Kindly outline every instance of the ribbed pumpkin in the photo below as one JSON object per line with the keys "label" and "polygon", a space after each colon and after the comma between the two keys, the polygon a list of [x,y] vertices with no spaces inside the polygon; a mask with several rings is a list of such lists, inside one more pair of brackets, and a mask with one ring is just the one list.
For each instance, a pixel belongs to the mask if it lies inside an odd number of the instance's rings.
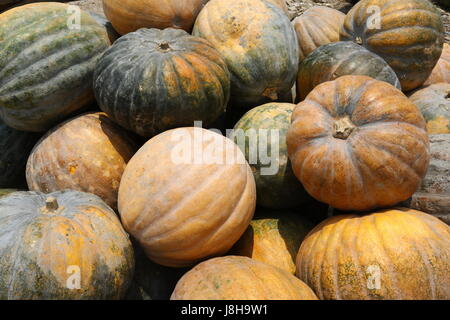
{"label": "ribbed pumpkin", "polygon": [[26,176],[29,189],[33,191],[50,192],[67,189],[77,190],[96,194],[106,202],[112,209],[117,209],[117,195],[121,177],[127,163],[137,150],[138,146],[131,135],[111,120],[103,113],[88,113],[69,120],[48,132],[37,144],[29,156],[26,168]]}
{"label": "ribbed pumpkin", "polygon": [[238,146],[223,136],[208,130],[199,128],[180,128],[167,131],[149,140],[133,157],[128,164],[122,177],[119,190],[119,210],[124,228],[138,240],[149,258],[155,262],[166,266],[181,267],[188,266],[208,257],[226,253],[245,231],[249,224],[254,213],[256,198],[255,182],[251,170]]}
{"label": "ribbed pumpkin", "polygon": [[252,109],[245,114],[235,125],[232,138],[239,146],[243,152],[252,169],[255,179],[257,191],[257,203],[263,207],[274,208],[292,208],[311,200],[293,173],[288,157],[286,142],[286,134],[290,124],[292,112],[296,105],[285,103],[270,103]]}
{"label": "ribbed pumpkin", "polygon": [[232,256],[227,256],[216,258],[203,262],[196,266],[182,277],[178,283],[171,297],[171,300],[317,300],[316,296],[310,288],[297,278],[288,272],[252,259],[246,257]]}
{"label": "ribbed pumpkin", "polygon": [[135,31],[141,28],[156,28],[161,29],[172,28],[183,29],[190,32],[198,14],[208,0],[103,0],[103,8],[106,16],[111,22],[114,27],[119,33],[123,35],[127,33]]}
{"label": "ribbed pumpkin", "polygon": [[0,199],[0,283],[0,299],[119,299],[124,296],[132,280],[134,261],[132,246],[115,213],[97,196],[76,191],[66,191],[47,194],[32,192],[14,192]]}
{"label": "ribbed pumpkin", "polygon": [[[340,39],[344,41],[351,40],[364,46],[369,50],[382,57],[395,71],[400,81],[403,91],[409,91],[415,89],[427,80],[440,57],[444,40],[442,20],[440,14],[431,2],[427,0],[404,0],[400,1],[382,0],[361,0],[352,8],[346,16],[344,24],[340,32]],[[380,17],[376,17],[379,12]],[[378,7],[379,11],[374,10]]]}
{"label": "ribbed pumpkin", "polygon": [[193,30],[193,34],[206,39],[222,54],[231,73],[231,105],[238,108],[242,107],[249,108],[273,101],[278,101],[290,91],[294,83],[298,68],[298,43],[294,29],[286,15],[271,4],[260,0],[210,0],[199,14]]}
{"label": "ribbed pumpkin", "polygon": [[305,11],[302,15],[295,18],[292,22],[296,32],[299,44],[299,51],[300,63],[304,59],[317,48],[326,44],[339,41],[339,31],[344,22],[345,14],[337,10],[323,6],[315,6]]}
{"label": "ribbed pumpkin", "polygon": [[7,125],[18,130],[41,132],[45,131],[58,122],[74,112],[92,103],[94,99],[92,88],[92,74],[99,57],[110,44],[107,34],[103,26],[99,25],[88,13],[81,10],[79,30],[76,24],[75,15],[68,5],[60,3],[36,3],[18,7],[0,14],[0,116]]}
{"label": "ribbed pumpkin", "polygon": [[429,134],[435,134],[450,133],[450,83],[436,83],[428,86],[415,92],[415,93],[410,96],[410,100],[420,109],[427,123],[427,130]]}
{"label": "ribbed pumpkin", "polygon": [[287,135],[288,151],[294,173],[311,196],[338,209],[345,210],[369,210],[374,208],[391,206],[407,199],[416,191],[426,173],[429,162],[429,142],[424,119],[417,107],[399,90],[387,83],[364,76],[343,76],[338,79],[320,84],[312,91],[302,103],[298,104],[292,115],[292,124]]}
{"label": "ribbed pumpkin", "polygon": [[376,212],[364,216],[348,215],[336,216],[328,219],[311,231],[301,245],[297,258],[297,276],[311,286],[320,299],[398,299],[402,300],[411,299],[450,299],[450,280],[449,276],[450,256],[450,227],[436,218],[422,212],[403,208],[395,208]]}
{"label": "ribbed pumpkin", "polygon": [[230,76],[226,65],[220,54],[206,40],[192,36],[183,30],[169,29],[162,30],[154,29],[141,29],[121,37],[102,57],[96,67],[94,78],[94,89],[99,106],[118,124],[143,136],[149,137],[172,128],[194,125],[194,121],[203,121],[203,125],[207,126],[216,120],[225,111],[229,96]]}
{"label": "ribbed pumpkin", "polygon": [[299,101],[304,100],[309,93],[319,84],[328,81],[334,80],[340,76],[349,75],[363,75],[371,77],[375,79],[387,82],[400,89],[401,85],[393,69],[381,58],[363,47],[348,41],[337,42],[324,45],[312,52],[300,65],[297,80],[297,96]]}
{"label": "ribbed pumpkin", "polygon": [[450,46],[445,42],[441,56],[432,72],[430,76],[423,85],[426,86],[432,84],[445,82],[446,83],[450,83]]}

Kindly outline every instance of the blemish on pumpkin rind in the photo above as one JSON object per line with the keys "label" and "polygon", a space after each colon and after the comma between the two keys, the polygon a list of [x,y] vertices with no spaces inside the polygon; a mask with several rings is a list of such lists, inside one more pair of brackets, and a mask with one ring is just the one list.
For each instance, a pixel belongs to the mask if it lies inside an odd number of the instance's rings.
{"label": "blemish on pumpkin rind", "polygon": [[441,115],[440,115],[435,118],[427,121],[427,130],[429,134],[445,134],[450,133],[450,119],[447,118]]}

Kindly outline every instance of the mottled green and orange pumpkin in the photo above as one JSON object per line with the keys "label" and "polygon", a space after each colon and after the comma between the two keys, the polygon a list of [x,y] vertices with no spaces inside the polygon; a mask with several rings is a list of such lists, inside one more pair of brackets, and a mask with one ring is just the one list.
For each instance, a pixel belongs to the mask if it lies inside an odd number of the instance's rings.
{"label": "mottled green and orange pumpkin", "polygon": [[450,227],[438,219],[422,212],[403,208],[394,208],[375,212],[363,216],[345,215],[331,217],[312,230],[302,243],[297,258],[297,276],[312,288],[320,299],[345,299],[354,300],[367,299],[408,300],[441,299],[447,301],[450,297],[450,280],[449,276],[450,266]]}
{"label": "mottled green and orange pumpkin", "polygon": [[130,241],[114,211],[95,195],[74,191],[64,191],[47,194],[36,192],[15,192],[0,198],[0,282],[0,299],[20,300],[39,299],[119,299],[124,296],[132,280],[134,265],[133,249]]}
{"label": "mottled green and orange pumpkin", "polygon": [[423,85],[424,86],[437,83],[450,83],[450,46],[445,42],[441,56],[431,74],[428,78]]}
{"label": "mottled green and orange pumpkin", "polygon": [[73,113],[94,102],[94,95],[92,89],[92,77],[95,66],[100,56],[110,44],[106,30],[84,11],[76,12],[69,5],[55,2],[44,2],[20,6],[0,14],[0,117],[9,126],[18,130],[37,132],[43,132]]}

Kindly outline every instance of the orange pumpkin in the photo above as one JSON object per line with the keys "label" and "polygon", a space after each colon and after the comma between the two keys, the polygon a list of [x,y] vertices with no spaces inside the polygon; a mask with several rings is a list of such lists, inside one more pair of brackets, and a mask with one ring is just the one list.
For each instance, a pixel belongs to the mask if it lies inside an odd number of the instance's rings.
{"label": "orange pumpkin", "polygon": [[446,83],[450,83],[450,46],[445,42],[441,56],[433,70],[430,76],[423,85],[425,86],[433,84],[445,82]]}
{"label": "orange pumpkin", "polygon": [[297,255],[297,276],[311,286],[320,299],[443,299],[450,300],[450,252],[449,248],[450,238],[450,227],[438,219],[422,212],[403,208],[396,208],[375,212],[364,216],[348,215],[336,216],[328,219],[312,230],[303,242]]}
{"label": "orange pumpkin", "polygon": [[365,76],[344,76],[335,80],[320,84],[293,110],[292,123],[287,135],[288,152],[294,173],[311,196],[338,209],[345,210],[369,210],[374,208],[391,206],[407,199],[417,190],[427,170],[429,162],[429,142],[424,119],[417,107],[399,90],[388,83]]}

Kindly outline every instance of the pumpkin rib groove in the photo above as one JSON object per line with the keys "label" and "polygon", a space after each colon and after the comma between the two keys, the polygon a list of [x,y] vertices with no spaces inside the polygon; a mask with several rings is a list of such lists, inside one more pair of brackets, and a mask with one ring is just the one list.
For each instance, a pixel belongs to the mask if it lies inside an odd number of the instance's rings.
{"label": "pumpkin rib groove", "polygon": [[[315,151],[314,151],[307,155],[309,156],[305,157],[303,161],[300,166],[301,169],[299,173],[299,176],[302,177],[304,176],[304,168],[305,168],[304,164],[311,160],[318,151],[320,151],[321,150]],[[315,138],[313,142],[311,143],[316,145],[317,141]],[[295,154],[296,153],[300,151],[301,150],[296,150]]]}
{"label": "pumpkin rib groove", "polygon": [[346,151],[351,161],[352,166],[356,175],[357,176],[359,181],[358,181],[361,187],[364,191],[367,200],[367,195],[370,195],[369,199],[372,206],[375,202],[375,199],[372,197],[374,196],[369,193],[368,192],[367,187],[362,176],[361,171],[357,164],[357,161],[355,157],[354,152],[352,152],[353,147],[351,143],[348,143],[346,147]]}
{"label": "pumpkin rib groove", "polygon": [[[358,242],[357,244],[359,234],[361,233],[361,228],[362,224],[361,220],[357,220],[356,227],[355,235],[354,239],[352,243],[353,247],[349,250],[350,254],[353,258],[353,264],[355,265],[357,274],[360,279],[364,282],[364,272],[361,265],[358,261],[359,261],[359,256],[357,248],[358,246]],[[369,295],[368,288],[364,286],[361,287],[365,288],[363,290],[363,294],[366,299]]]}
{"label": "pumpkin rib groove", "polygon": [[[428,214],[424,214],[426,215],[421,216],[421,218],[426,220],[428,226],[430,231],[440,240],[444,243],[446,243],[446,239],[443,238],[441,234],[438,233],[434,227],[435,226],[430,226],[429,222],[430,223],[434,223],[435,225],[435,221],[431,220],[432,216]],[[414,218],[418,221],[423,221],[418,218],[418,215],[414,215]]]}
{"label": "pumpkin rib groove", "polygon": [[[23,242],[19,241],[17,241],[12,255],[14,258],[12,265],[13,272],[11,276],[10,277],[8,287],[8,294],[7,292],[8,299],[12,299],[11,289],[12,290],[13,289],[12,284],[14,281],[16,276],[17,270],[17,260],[22,257],[22,255],[18,255],[20,249],[21,251],[23,247]],[[21,238],[25,235],[26,229],[22,229],[24,230],[21,230]]]}
{"label": "pumpkin rib groove", "polygon": [[198,73],[196,72],[197,70],[192,64],[185,56],[184,54],[180,54],[180,56],[179,56],[189,67],[193,73],[194,75],[195,83],[199,85],[200,89],[201,87],[200,91],[204,99],[208,98],[205,90],[205,87],[200,85],[203,81],[202,80],[204,79],[200,79]]}

